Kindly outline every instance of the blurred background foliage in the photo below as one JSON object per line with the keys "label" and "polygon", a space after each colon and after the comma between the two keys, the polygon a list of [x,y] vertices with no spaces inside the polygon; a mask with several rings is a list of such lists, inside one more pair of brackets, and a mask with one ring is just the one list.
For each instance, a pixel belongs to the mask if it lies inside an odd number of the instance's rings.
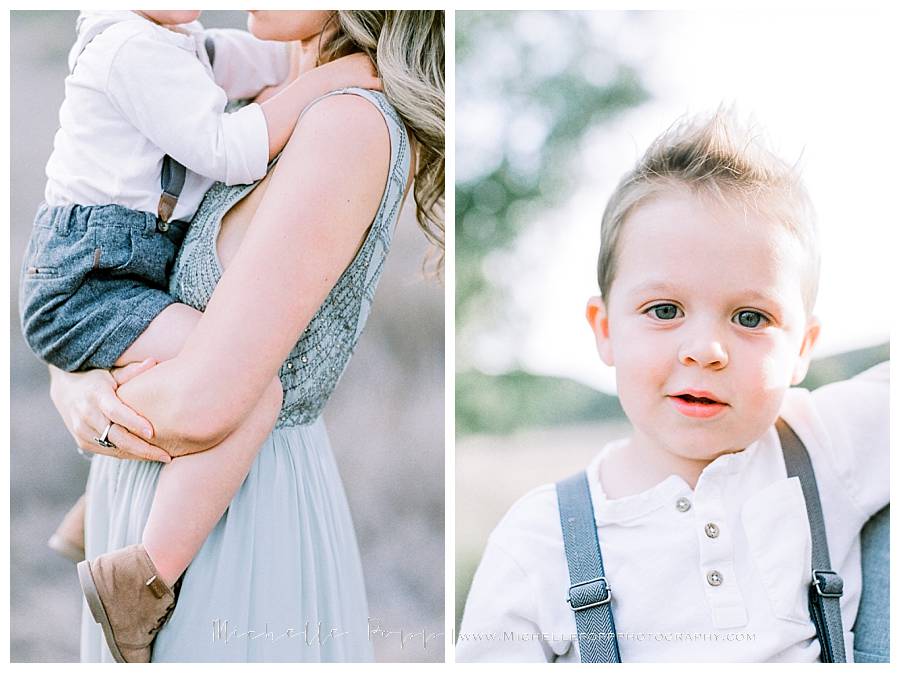
{"label": "blurred background foliage", "polygon": [[[473,332],[520,318],[504,291],[503,282],[491,273],[490,258],[510,249],[529,217],[564,200],[574,179],[576,148],[589,130],[648,98],[636,72],[602,44],[578,12],[510,12],[456,12],[457,134],[456,218],[456,319],[458,343],[463,344]],[[457,371],[466,371],[471,365],[464,348],[457,350]]]}

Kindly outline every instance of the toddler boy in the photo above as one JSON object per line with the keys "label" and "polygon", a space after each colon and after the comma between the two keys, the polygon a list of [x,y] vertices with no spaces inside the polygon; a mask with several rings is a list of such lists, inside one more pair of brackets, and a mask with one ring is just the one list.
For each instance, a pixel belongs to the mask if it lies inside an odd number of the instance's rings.
{"label": "toddler boy", "polygon": [[[866,520],[889,501],[888,377],[886,363],[850,380],[809,391],[789,387],[803,381],[820,328],[813,314],[819,263],[811,205],[796,173],[720,112],[708,119],[681,123],[661,136],[616,187],[603,216],[598,275],[601,295],[588,300],[587,314],[602,361],[615,367],[619,400],[634,429],[631,437],[606,445],[585,469],[622,661],[817,661],[821,651],[807,602],[811,578],[811,533],[803,492],[797,478],[788,478],[775,421],[781,416],[796,432],[809,452],[820,496],[832,566],[844,580],[840,609],[846,652],[852,653],[853,625],[860,597],[860,532]],[[555,485],[539,486],[516,503],[492,532],[469,594],[457,644],[457,660],[578,662],[581,648],[574,613],[566,601],[570,582]]]}

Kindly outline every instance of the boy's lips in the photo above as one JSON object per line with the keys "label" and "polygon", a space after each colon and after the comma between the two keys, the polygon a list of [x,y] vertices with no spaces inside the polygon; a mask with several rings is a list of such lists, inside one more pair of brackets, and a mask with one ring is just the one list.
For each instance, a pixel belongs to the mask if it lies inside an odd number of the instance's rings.
{"label": "boy's lips", "polygon": [[726,403],[720,400],[712,393],[704,390],[686,389],[667,396],[677,411],[688,417],[697,418],[710,418],[719,414],[730,406]]}

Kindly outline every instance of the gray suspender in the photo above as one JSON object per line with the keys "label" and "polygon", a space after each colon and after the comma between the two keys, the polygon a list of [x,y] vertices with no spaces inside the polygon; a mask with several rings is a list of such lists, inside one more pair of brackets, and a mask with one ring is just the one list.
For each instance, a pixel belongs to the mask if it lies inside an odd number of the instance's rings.
{"label": "gray suspender", "polygon": [[[611,607],[611,591],[605,576],[586,473],[581,472],[556,484],[564,544],[571,584],[567,601],[575,614],[581,662],[621,662]],[[809,592],[809,609],[821,647],[821,660],[826,663],[846,661],[839,601],[843,586],[842,578],[831,568],[824,522],[814,473],[808,454],[801,440],[783,419],[778,419],[776,426],[781,443],[788,477],[798,476],[801,484],[809,520],[812,544],[812,568]]]}
{"label": "gray suspender", "polygon": [[173,213],[184,185],[186,174],[186,168],[180,163],[173,159],[168,155],[164,155],[161,174],[161,194],[158,204],[158,217],[161,222],[160,229],[165,231]]}
{"label": "gray suspender", "polygon": [[824,663],[846,662],[846,657],[839,600],[842,595],[843,580],[831,567],[825,526],[815,477],[808,453],[799,437],[783,419],[778,419],[776,426],[782,447],[788,477],[797,476],[800,480],[808,514],[811,536],[811,583],[809,589],[809,609],[821,647],[821,658]]}
{"label": "gray suspender", "polygon": [[611,607],[611,591],[604,575],[604,571],[586,473],[581,472],[560,482],[556,485],[562,531],[571,585],[569,589],[567,601],[575,614],[581,662],[621,662]]}
{"label": "gray suspender", "polygon": [[[161,173],[161,194],[158,204],[158,210],[157,214],[160,221],[158,228],[164,232],[168,230],[168,224],[176,207],[179,198],[184,186],[186,174],[186,168],[180,163],[168,155],[164,155]],[[80,53],[76,57],[76,61],[87,45],[105,29],[107,25],[97,24],[87,34]],[[209,60],[210,66],[214,65],[215,55],[215,43],[211,36],[206,36],[204,44]]]}

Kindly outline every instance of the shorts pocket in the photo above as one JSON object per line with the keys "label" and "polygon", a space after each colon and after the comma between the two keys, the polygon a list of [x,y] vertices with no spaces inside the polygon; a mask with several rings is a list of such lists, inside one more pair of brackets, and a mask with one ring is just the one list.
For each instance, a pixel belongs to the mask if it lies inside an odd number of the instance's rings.
{"label": "shorts pocket", "polygon": [[26,279],[59,278],[83,275],[89,267],[89,258],[92,245],[92,236],[89,231],[79,234],[61,235],[53,227],[37,226],[33,229],[23,260],[22,277]]}
{"label": "shorts pocket", "polygon": [[752,557],[774,613],[778,618],[806,624],[810,619],[808,608],[808,589],[811,579],[811,540],[806,507],[799,478],[793,477],[779,480],[747,500],[741,509],[741,518],[751,551]]}
{"label": "shorts pocket", "polygon": [[174,258],[175,250],[174,244],[160,233],[145,234],[139,227],[132,227],[130,230],[117,227],[98,231],[96,252],[97,260],[94,270],[108,273],[113,277],[127,277],[135,279],[157,288],[164,288],[167,283],[166,275]]}

